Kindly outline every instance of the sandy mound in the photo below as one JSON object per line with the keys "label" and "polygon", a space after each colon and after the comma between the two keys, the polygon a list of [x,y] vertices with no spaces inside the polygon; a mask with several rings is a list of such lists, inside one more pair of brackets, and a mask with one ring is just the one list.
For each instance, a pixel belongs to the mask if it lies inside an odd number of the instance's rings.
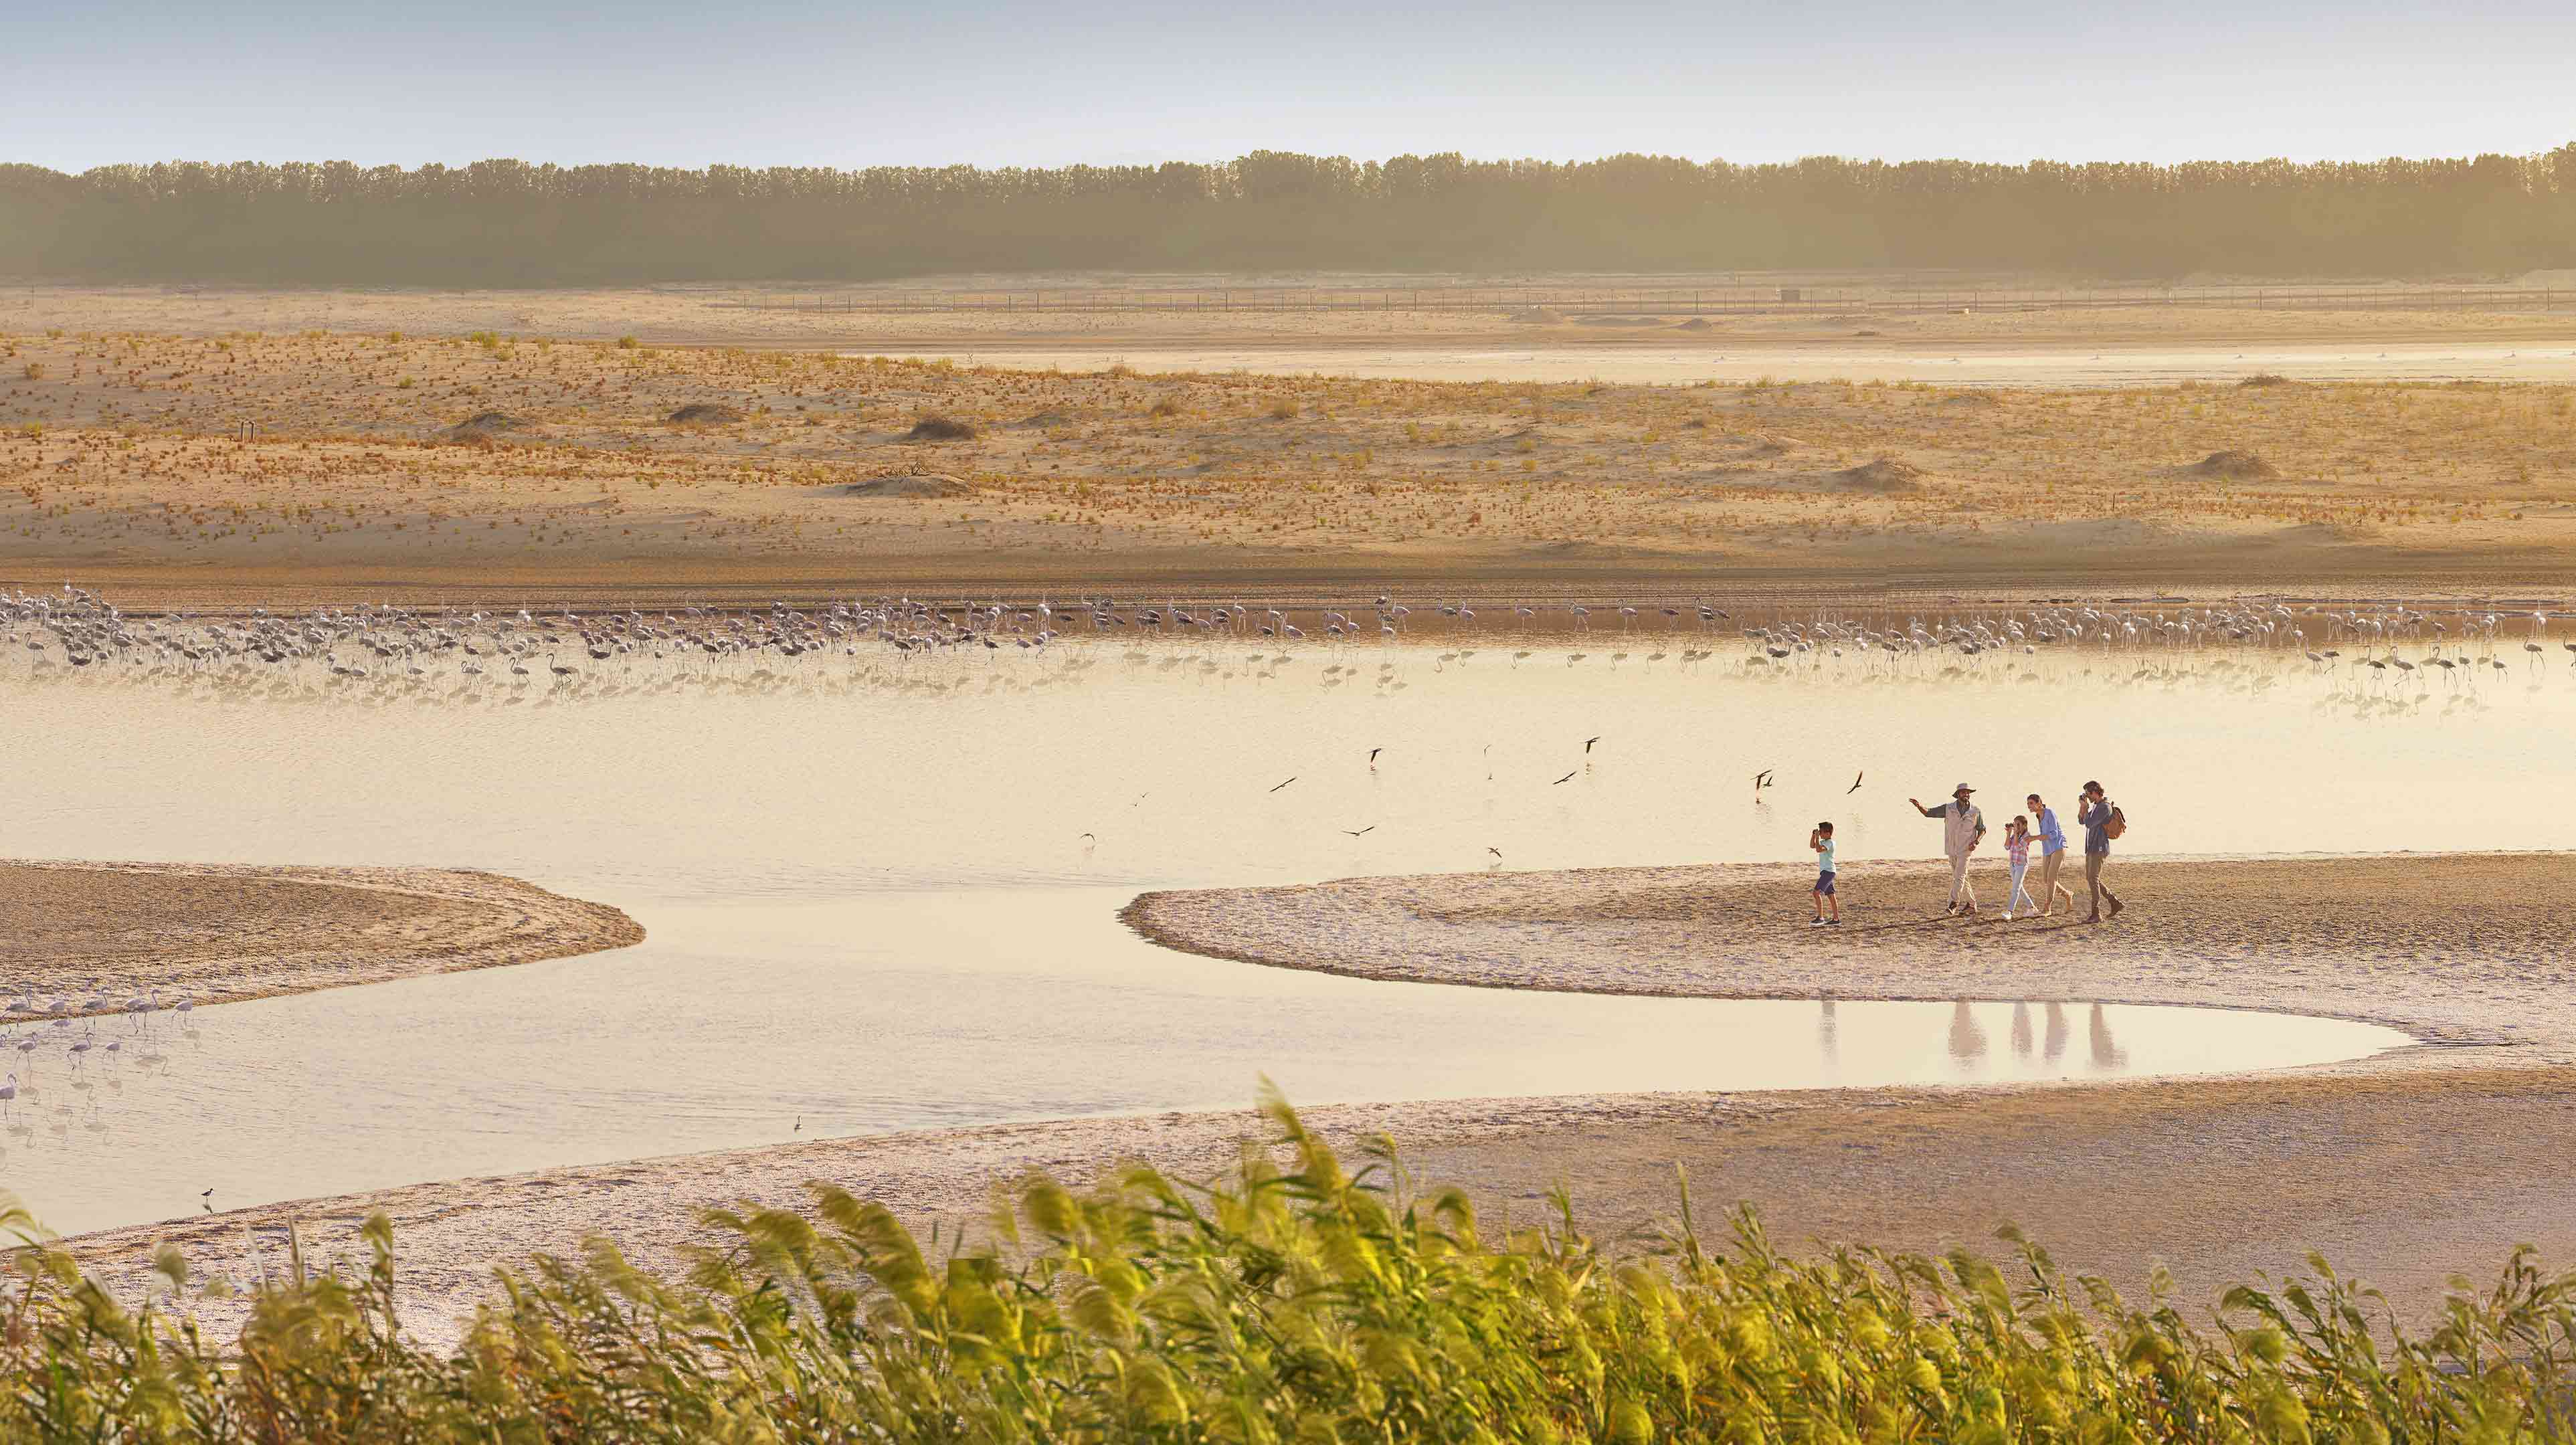
{"label": "sandy mound", "polygon": [[1715,329],[1714,323],[1705,318],[1692,318],[1681,323],[1676,329],[1686,331],[1704,331]]}
{"label": "sandy mound", "polygon": [[2240,480],[2272,479],[2279,476],[2277,469],[2255,453],[2235,450],[2220,450],[2212,453],[2188,469],[2195,475],[2217,479]]}
{"label": "sandy mound", "polygon": [[1926,471],[1895,456],[1882,455],[1869,462],[1834,473],[1828,479],[1832,490],[1879,493],[1892,493],[1920,491]]}
{"label": "sandy mound", "polygon": [[1991,393],[1979,391],[1963,391],[1947,394],[1941,400],[1941,404],[1947,406],[1991,408],[2001,405],[2001,399]]}
{"label": "sandy mound", "polygon": [[2289,385],[2293,384],[2290,378],[2277,373],[2265,372],[2258,372],[2242,378],[2235,384],[2241,388],[2257,388]]}
{"label": "sandy mound", "polygon": [[569,956],[639,943],[643,930],[615,908],[568,898],[501,875],[462,870],[104,863],[0,862],[0,974],[11,988],[75,997],[74,981],[101,978],[112,1009],[147,988],[208,1004]]}
{"label": "sandy mound", "polygon": [[832,495],[859,497],[895,498],[944,498],[971,494],[975,490],[971,484],[953,475],[934,473],[920,473],[883,476],[830,488]]}
{"label": "sandy mound", "polygon": [[933,413],[922,415],[905,435],[907,441],[951,441],[972,439],[978,434],[974,426],[967,422],[940,414]]}
{"label": "sandy mound", "polygon": [[525,422],[514,416],[500,411],[487,411],[473,416],[443,431],[440,435],[448,441],[463,443],[488,443],[497,435],[521,428]]}
{"label": "sandy mound", "polygon": [[744,413],[730,406],[711,403],[692,403],[681,407],[670,413],[666,420],[675,424],[698,425],[728,424],[744,420]]}
{"label": "sandy mound", "polygon": [[2099,548],[2170,545],[2180,541],[2207,541],[2205,534],[2186,534],[2159,523],[2132,517],[2073,519],[2035,523],[2020,531],[2021,542],[2051,551],[2077,551]]}
{"label": "sandy mound", "polygon": [[2268,533],[2269,540],[2288,545],[2323,545],[2371,540],[2382,535],[2380,527],[2365,523],[2321,523],[2291,524]]}

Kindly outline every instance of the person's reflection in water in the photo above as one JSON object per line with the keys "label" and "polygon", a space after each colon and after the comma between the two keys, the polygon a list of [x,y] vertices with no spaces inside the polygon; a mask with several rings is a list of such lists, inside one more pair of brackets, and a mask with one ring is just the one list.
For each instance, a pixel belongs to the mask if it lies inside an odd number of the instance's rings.
{"label": "person's reflection in water", "polygon": [[1828,998],[1820,1000],[1820,1012],[1817,1026],[1820,1057],[1828,1066],[1838,1062],[1838,1024],[1835,1001]]}
{"label": "person's reflection in water", "polygon": [[2064,1054],[2069,1034],[2069,1029],[2062,1005],[2052,1001],[2046,1005],[2046,1027],[2044,1051],[2044,1060],[2053,1063],[2058,1061]]}
{"label": "person's reflection in water", "polygon": [[2016,1057],[2027,1060],[2034,1048],[2033,1026],[2028,1001],[2017,1001],[2014,1006],[2011,1040],[2012,1050]]}
{"label": "person's reflection in water", "polygon": [[1948,1050],[1964,1071],[1969,1069],[1987,1052],[1988,1038],[1979,1025],[1967,1000],[1959,1000],[1954,1005],[1954,1011],[1948,1034]]}
{"label": "person's reflection in water", "polygon": [[2089,1023],[2091,1063],[2096,1070],[2116,1070],[2125,1068],[2127,1061],[2125,1051],[2118,1048],[2109,1027],[2103,1005],[2097,1004],[2092,1005]]}

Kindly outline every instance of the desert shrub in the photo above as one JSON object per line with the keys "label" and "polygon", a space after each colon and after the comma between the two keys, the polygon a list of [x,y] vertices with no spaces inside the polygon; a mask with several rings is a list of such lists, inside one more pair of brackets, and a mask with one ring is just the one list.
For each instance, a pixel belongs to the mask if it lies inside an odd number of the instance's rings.
{"label": "desert shrub", "polygon": [[737,409],[720,403],[690,403],[682,406],[669,413],[665,419],[670,423],[684,425],[719,425],[737,422],[743,419],[743,413]]}
{"label": "desert shrub", "polygon": [[1156,418],[1172,418],[1182,414],[1183,408],[1175,398],[1165,397],[1157,400],[1149,410],[1149,416]]}
{"label": "desert shrub", "polygon": [[971,423],[936,412],[925,412],[918,416],[915,423],[905,435],[905,440],[924,441],[948,441],[973,439],[978,433]]}
{"label": "desert shrub", "polygon": [[1294,399],[1282,397],[1272,401],[1267,410],[1268,417],[1275,421],[1295,420],[1300,414],[1300,406]]}
{"label": "desert shrub", "polygon": [[630,334],[617,337],[615,344],[618,349],[627,350],[639,349],[640,345],[638,338]]}
{"label": "desert shrub", "polygon": [[22,369],[23,379],[32,380],[41,380],[47,371],[42,363],[32,361],[25,364]]}

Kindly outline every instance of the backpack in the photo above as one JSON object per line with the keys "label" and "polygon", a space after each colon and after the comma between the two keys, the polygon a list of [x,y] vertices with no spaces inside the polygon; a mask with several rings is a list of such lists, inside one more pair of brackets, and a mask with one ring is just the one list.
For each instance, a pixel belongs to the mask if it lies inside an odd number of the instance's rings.
{"label": "backpack", "polygon": [[2111,810],[2111,817],[2103,826],[2102,831],[2106,839],[2118,839],[2125,834],[2125,814],[2116,804]]}

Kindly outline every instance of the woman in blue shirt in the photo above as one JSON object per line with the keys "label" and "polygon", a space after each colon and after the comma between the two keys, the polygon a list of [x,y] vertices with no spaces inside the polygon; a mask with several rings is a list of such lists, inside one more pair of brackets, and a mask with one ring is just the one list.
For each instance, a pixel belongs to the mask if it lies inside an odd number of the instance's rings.
{"label": "woman in blue shirt", "polygon": [[2025,799],[2036,821],[2036,836],[2042,847],[2042,877],[2038,896],[2043,902],[2042,917],[2053,916],[2061,896],[2070,912],[2075,898],[2070,887],[2056,882],[2063,855],[2068,845],[2066,836],[2055,813],[2044,802],[2041,796],[2034,792]]}

